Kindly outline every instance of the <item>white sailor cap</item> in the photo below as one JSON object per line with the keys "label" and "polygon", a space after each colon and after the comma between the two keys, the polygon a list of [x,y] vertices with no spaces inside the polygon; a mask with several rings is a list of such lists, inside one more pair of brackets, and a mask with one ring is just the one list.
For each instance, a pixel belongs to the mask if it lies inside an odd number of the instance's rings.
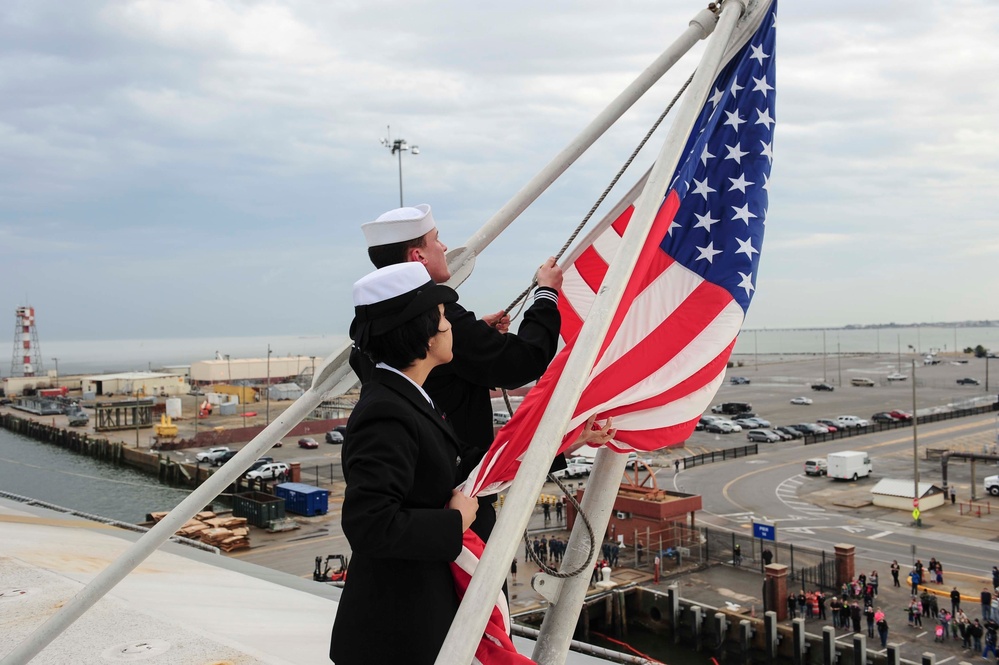
{"label": "white sailor cap", "polygon": [[350,336],[363,351],[371,334],[379,335],[400,326],[439,304],[455,302],[458,294],[449,287],[435,284],[423,264],[418,262],[405,262],[381,268],[361,278],[353,285],[353,299],[355,307],[355,316],[350,327]]}
{"label": "white sailor cap", "polygon": [[402,207],[391,210],[383,214],[373,221],[362,224],[361,228],[369,247],[398,243],[419,238],[435,228],[435,223],[432,215],[430,206],[426,204],[421,204],[414,207]]}

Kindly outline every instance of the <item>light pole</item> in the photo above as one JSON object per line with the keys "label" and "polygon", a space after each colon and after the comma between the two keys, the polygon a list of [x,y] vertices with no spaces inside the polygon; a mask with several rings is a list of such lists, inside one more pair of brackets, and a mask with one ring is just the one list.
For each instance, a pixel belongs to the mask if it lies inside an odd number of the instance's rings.
{"label": "light pole", "polygon": [[921,519],[918,512],[919,506],[919,479],[920,481],[918,450],[917,433],[918,417],[917,412],[916,389],[916,362],[913,358],[911,367],[912,391],[912,422],[913,444],[914,482],[914,522],[917,527],[921,527]]}
{"label": "light pole", "polygon": [[823,328],[822,334],[823,342],[823,382],[827,381],[827,375],[826,362],[827,358],[826,351],[826,332]]}
{"label": "light pole", "polygon": [[266,393],[266,425],[269,425],[269,406],[270,376],[270,359],[272,351],[270,346],[268,343],[267,350],[267,380],[265,389]]}
{"label": "light pole", "polygon": [[[53,360],[55,365],[55,387],[59,387],[59,375],[58,362],[58,358],[54,357],[53,356]],[[988,387],[987,384],[987,378],[986,378],[986,391]],[[987,372],[986,373],[986,377],[987,377]]]}
{"label": "light pole", "polygon": [[841,356],[840,343],[841,342],[837,341],[837,360],[838,380],[838,384],[841,388],[842,386]]}
{"label": "light pole", "polygon": [[379,140],[384,147],[390,148],[392,155],[398,154],[399,193],[400,198],[399,203],[400,207],[404,207],[403,198],[402,154],[403,151],[409,151],[413,155],[419,155],[419,146],[413,145],[408,145],[405,139],[400,138],[393,140],[390,135],[390,126],[387,126],[387,136]]}

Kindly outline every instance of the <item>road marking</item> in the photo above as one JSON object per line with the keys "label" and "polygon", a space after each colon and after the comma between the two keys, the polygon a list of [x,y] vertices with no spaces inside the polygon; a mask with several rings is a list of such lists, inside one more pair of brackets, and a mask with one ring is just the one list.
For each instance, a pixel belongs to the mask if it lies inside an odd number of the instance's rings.
{"label": "road marking", "polygon": [[877,534],[870,536],[869,535],[869,539],[878,539],[888,535],[892,535],[893,531],[884,531]]}
{"label": "road marking", "polygon": [[814,535],[815,531],[810,528],[804,527],[783,527],[781,531],[788,532],[799,533],[803,534]]}
{"label": "road marking", "polygon": [[854,534],[863,532],[864,528],[860,527],[846,526],[841,526],[840,528],[850,533]]}
{"label": "road marking", "polygon": [[922,637],[928,634],[928,631],[924,631],[924,632],[917,634],[916,637],[917,639]]}
{"label": "road marking", "polygon": [[735,513],[730,513],[717,515],[720,517],[730,517],[749,516],[755,514],[752,512],[739,512]]}
{"label": "road marking", "polygon": [[[721,494],[728,502],[734,505],[738,505],[732,498],[730,494],[730,488],[737,483],[753,475],[785,466],[796,466],[802,463],[798,461],[794,461],[748,472],[731,480],[723,486]],[[924,439],[929,438],[939,438],[955,432],[982,426],[982,422],[977,420],[974,422],[970,422],[952,427],[936,430],[923,434]],[[911,441],[911,437],[892,439],[888,441],[867,446],[864,450],[869,450]],[[794,477],[799,479],[801,473]]]}
{"label": "road marking", "polygon": [[942,664],[955,659],[955,658],[956,657],[952,656],[945,659],[938,661],[937,662],[938,665],[942,665]]}

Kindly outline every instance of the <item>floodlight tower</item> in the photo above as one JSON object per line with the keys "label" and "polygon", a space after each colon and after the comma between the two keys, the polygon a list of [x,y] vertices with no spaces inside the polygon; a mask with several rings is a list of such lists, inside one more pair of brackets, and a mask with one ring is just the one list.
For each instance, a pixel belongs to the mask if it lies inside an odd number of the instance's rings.
{"label": "floodlight tower", "polygon": [[403,198],[402,157],[402,152],[408,150],[414,156],[419,154],[419,146],[413,145],[411,146],[407,144],[406,140],[401,138],[392,140],[390,136],[390,126],[387,126],[387,135],[379,141],[383,146],[391,149],[392,154],[398,154],[398,162],[400,207],[404,207]]}
{"label": "floodlight tower", "polygon": [[41,376],[44,372],[35,318],[35,310],[29,306],[17,308],[16,312],[14,345],[10,376],[32,377]]}

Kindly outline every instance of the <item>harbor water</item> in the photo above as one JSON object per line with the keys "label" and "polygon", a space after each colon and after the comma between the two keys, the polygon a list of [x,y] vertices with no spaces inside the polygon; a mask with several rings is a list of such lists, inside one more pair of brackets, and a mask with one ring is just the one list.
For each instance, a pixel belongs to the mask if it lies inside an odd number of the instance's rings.
{"label": "harbor water", "polygon": [[159,484],[155,478],[126,467],[116,467],[109,463],[96,460],[53,445],[37,441],[0,429],[0,490],[83,512],[130,523],[144,522],[146,513],[170,510],[188,495],[188,491]]}
{"label": "harbor water", "polygon": [[[155,339],[63,341],[41,339],[41,348],[45,371],[56,370],[54,358],[58,358],[60,375],[147,370],[213,359],[218,355],[234,358],[266,358],[269,346],[274,358],[289,356],[311,356],[323,358],[340,349],[347,339],[343,334],[322,335]],[[854,353],[947,353],[981,345],[993,351],[999,350],[999,326],[954,327],[942,326],[809,329],[770,329],[744,330],[738,337],[734,353],[741,355],[778,355]]]}

